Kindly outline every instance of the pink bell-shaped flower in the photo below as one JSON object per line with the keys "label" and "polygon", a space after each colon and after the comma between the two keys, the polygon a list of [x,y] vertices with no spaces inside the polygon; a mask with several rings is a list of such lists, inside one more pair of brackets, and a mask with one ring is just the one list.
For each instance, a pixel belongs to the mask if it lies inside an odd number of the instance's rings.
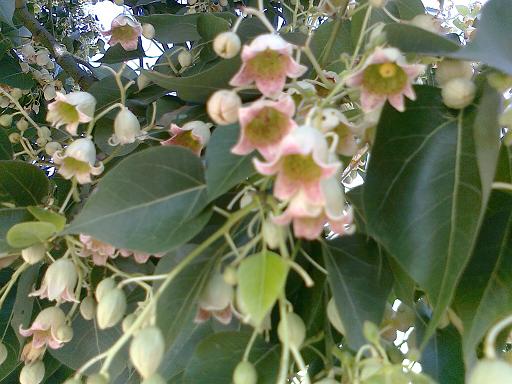
{"label": "pink bell-shaped flower", "polygon": [[181,127],[173,123],[170,128],[171,138],[160,143],[163,145],[176,145],[188,148],[197,155],[199,156],[202,150],[209,141],[211,134],[210,129],[212,125],[209,123],[205,123],[201,121],[192,121],[185,124]]}
{"label": "pink bell-shaped flower", "polygon": [[137,49],[138,41],[139,37],[142,35],[143,29],[140,23],[124,15],[119,15],[112,21],[110,30],[102,33],[106,36],[111,36],[108,45],[113,46],[119,44],[127,51],[132,51]]}

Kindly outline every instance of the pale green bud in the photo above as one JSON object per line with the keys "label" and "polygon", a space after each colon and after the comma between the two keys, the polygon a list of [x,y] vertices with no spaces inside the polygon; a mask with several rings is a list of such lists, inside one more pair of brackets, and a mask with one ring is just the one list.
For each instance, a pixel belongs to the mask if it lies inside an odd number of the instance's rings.
{"label": "pale green bud", "polygon": [[296,314],[292,312],[287,314],[286,316],[287,332],[285,332],[285,324],[282,318],[280,322],[279,321],[277,332],[278,330],[278,337],[283,343],[288,335],[288,343],[293,347],[299,349],[303,343],[305,339],[306,335],[306,330],[305,325],[302,319]]}
{"label": "pale green bud", "polygon": [[46,253],[46,248],[44,244],[40,243],[24,249],[21,252],[21,253],[23,260],[29,264],[33,265],[41,261],[44,257]]}
{"label": "pale green bud", "polygon": [[96,310],[96,303],[92,297],[90,296],[86,296],[82,301],[80,305],[80,312],[82,316],[85,320],[92,320],[94,317]]}
{"label": "pale green bud", "polygon": [[235,32],[227,31],[228,32],[223,32],[216,36],[213,42],[213,48],[216,54],[220,57],[225,59],[229,59],[235,57],[239,52],[241,48],[241,41],[239,37]]}
{"label": "pale green bud", "polygon": [[29,125],[29,123],[23,118],[22,118],[16,122],[16,126],[19,131],[23,132],[28,129]]}
{"label": "pale green bud", "polygon": [[158,327],[150,326],[139,331],[132,340],[129,351],[131,360],[136,369],[143,378],[148,378],[154,374],[155,374],[162,360],[165,350],[165,343],[162,333]]}
{"label": "pale green bud", "polygon": [[45,373],[45,369],[44,365],[42,361],[37,361],[31,364],[25,364],[20,373],[20,384],[37,384],[41,383],[44,377]]}
{"label": "pale green bud", "polygon": [[512,376],[512,365],[502,360],[483,359],[478,362],[471,372],[469,379],[468,384],[505,384],[510,383]]}
{"label": "pale green bud", "polygon": [[0,342],[0,366],[5,361],[8,355],[8,351],[6,347],[3,343]]}
{"label": "pale green bud", "polygon": [[95,293],[96,300],[99,302],[106,293],[116,287],[116,283],[114,279],[109,277],[110,278],[106,278],[99,282],[96,288]]}
{"label": "pale green bud", "polygon": [[55,332],[55,337],[58,341],[66,343],[67,342],[71,341],[73,337],[73,329],[68,325],[65,324],[58,327]]}
{"label": "pale green bud", "polygon": [[233,374],[233,384],[257,384],[257,372],[253,364],[247,361],[241,361],[236,367]]}
{"label": "pale green bud", "polygon": [[472,103],[475,97],[476,91],[476,87],[474,83],[470,80],[463,78],[457,78],[449,81],[443,86],[442,93],[443,102],[447,107],[455,109],[462,109],[466,107]]}
{"label": "pale green bud", "polygon": [[6,127],[10,127],[12,123],[13,120],[12,115],[8,114],[5,114],[0,116],[0,126]]}
{"label": "pale green bud", "polygon": [[107,292],[99,301],[97,309],[97,321],[100,329],[105,329],[116,325],[123,317],[127,307],[126,297],[121,288],[114,288]]}
{"label": "pale green bud", "polygon": [[178,54],[178,61],[181,66],[181,67],[185,68],[190,66],[192,62],[192,56],[189,51],[183,50]]}
{"label": "pale green bud", "polygon": [[132,313],[132,314],[127,315],[123,320],[122,323],[122,328],[123,332],[127,332],[128,329],[132,326],[136,319],[136,315]]}

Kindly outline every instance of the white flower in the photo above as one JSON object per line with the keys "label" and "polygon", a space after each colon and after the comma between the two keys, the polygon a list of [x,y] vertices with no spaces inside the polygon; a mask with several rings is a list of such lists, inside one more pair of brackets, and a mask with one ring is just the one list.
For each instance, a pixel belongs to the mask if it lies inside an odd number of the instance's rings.
{"label": "white flower", "polygon": [[136,116],[127,108],[123,107],[118,113],[114,121],[114,133],[109,142],[112,145],[116,145],[121,144],[121,145],[133,143],[140,137],[142,136],[141,127],[139,122]]}
{"label": "white flower", "polygon": [[96,105],[96,100],[91,94],[84,92],[73,92],[66,95],[56,91],[56,100],[52,103],[48,105],[48,112],[46,117],[47,121],[57,128],[64,125],[66,130],[72,135],[76,135],[78,126],[81,123],[85,123],[90,122],[93,118]]}
{"label": "white flower", "polygon": [[96,160],[96,150],[93,142],[88,138],[82,138],[76,140],[65,149],[64,154],[60,151],[55,152],[53,156],[53,160],[55,164],[59,165],[58,173],[62,175],[66,180],[75,177],[79,184],[91,183],[91,175],[97,175],[101,174],[104,168],[102,162],[95,166]]}
{"label": "white flower", "polygon": [[74,290],[77,283],[78,277],[74,263],[71,260],[62,258],[57,260],[49,266],[46,272],[40,289],[29,294],[29,296],[37,296],[41,298],[47,298],[51,301],[55,300],[56,302],[67,301],[79,302],[75,299]]}

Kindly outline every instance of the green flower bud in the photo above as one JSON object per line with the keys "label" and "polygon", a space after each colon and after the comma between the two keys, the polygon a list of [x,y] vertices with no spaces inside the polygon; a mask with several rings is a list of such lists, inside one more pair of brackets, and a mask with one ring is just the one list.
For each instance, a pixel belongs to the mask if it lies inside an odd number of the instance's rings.
{"label": "green flower bud", "polygon": [[45,369],[44,365],[42,361],[37,361],[31,364],[25,364],[20,373],[20,384],[37,384],[41,383],[44,377],[45,373]]}
{"label": "green flower bud", "polygon": [[443,86],[451,80],[458,78],[462,78],[464,79],[471,80],[473,76],[473,68],[470,62],[456,60],[446,59],[439,63],[438,63],[435,76],[438,83]]}
{"label": "green flower bud", "polygon": [[58,327],[55,332],[55,337],[58,341],[63,342],[65,343],[70,341],[73,337],[73,329],[69,326],[65,324]]}
{"label": "green flower bud", "polygon": [[125,295],[121,288],[113,288],[104,294],[99,301],[97,308],[97,321],[100,329],[105,329],[116,325],[121,320],[125,313],[127,304]]}
{"label": "green flower bud", "polygon": [[23,118],[22,118],[16,122],[16,126],[19,131],[23,132],[27,130],[29,126],[29,123]]}
{"label": "green flower bud", "polygon": [[23,260],[29,264],[33,265],[37,263],[43,259],[46,253],[46,248],[44,244],[43,243],[39,243],[32,246],[28,248],[22,249],[21,253]]}
{"label": "green flower bud", "polygon": [[305,339],[306,334],[306,330],[305,325],[302,319],[296,314],[294,312],[286,314],[287,336],[284,327],[285,323],[282,319],[279,324],[277,329],[279,338],[283,343],[286,338],[288,335],[288,341],[291,346],[298,349],[303,343]]}
{"label": "green flower bud", "polygon": [[222,58],[229,59],[235,57],[239,52],[241,48],[241,41],[239,37],[235,32],[227,31],[228,32],[223,32],[216,36],[213,42],[213,48],[216,54]]}
{"label": "green flower bud", "polygon": [[192,56],[189,51],[183,50],[178,54],[178,61],[182,68],[184,68],[189,67],[192,63]]}
{"label": "green flower bud", "polygon": [[96,310],[96,303],[92,297],[90,296],[86,296],[82,301],[80,305],[80,312],[82,316],[85,320],[92,320],[94,317]]}
{"label": "green flower bud", "polygon": [[13,120],[12,115],[6,114],[0,116],[0,126],[6,127],[10,127],[12,123]]}
{"label": "green flower bud", "polygon": [[469,379],[468,384],[507,384],[511,382],[512,374],[512,365],[502,360],[484,359],[477,362],[471,373]]}
{"label": "green flower bud", "polygon": [[101,281],[98,284],[95,291],[95,296],[97,301],[99,302],[106,293],[111,290],[115,288],[116,284],[115,280],[112,278],[106,278]]}
{"label": "green flower bud", "polygon": [[237,271],[234,267],[230,266],[229,266],[224,270],[223,274],[223,278],[225,283],[232,286],[236,285],[238,281],[237,275]]}
{"label": "green flower bud", "polygon": [[19,143],[21,139],[21,135],[18,133],[15,132],[10,134],[9,135],[8,137],[10,142],[14,144]]}
{"label": "green flower bud", "polygon": [[247,361],[241,361],[236,367],[233,374],[233,384],[257,384],[257,372],[253,364]]}
{"label": "green flower bud", "polygon": [[136,369],[143,378],[148,378],[154,374],[155,374],[163,358],[165,350],[165,343],[162,333],[158,327],[150,326],[139,331],[132,340],[129,351],[131,360]]}
{"label": "green flower bud", "polygon": [[122,324],[122,328],[123,332],[127,332],[127,331],[133,324],[136,319],[136,315],[134,315],[133,313],[128,315],[123,319]]}
{"label": "green flower bud", "polygon": [[45,151],[49,156],[53,156],[56,152],[62,150],[62,146],[60,143],[53,141],[49,142],[45,145]]}
{"label": "green flower bud", "polygon": [[155,36],[155,29],[153,25],[149,23],[144,23],[142,26],[142,35],[146,38],[150,40],[154,38]]}
{"label": "green flower bud", "polygon": [[474,83],[470,80],[463,78],[457,78],[449,81],[443,86],[442,93],[443,102],[447,107],[455,109],[462,109],[466,107],[472,103],[474,99],[476,92],[476,87]]}
{"label": "green flower bud", "polygon": [[8,351],[6,347],[3,343],[0,342],[0,365],[5,361],[8,355]]}

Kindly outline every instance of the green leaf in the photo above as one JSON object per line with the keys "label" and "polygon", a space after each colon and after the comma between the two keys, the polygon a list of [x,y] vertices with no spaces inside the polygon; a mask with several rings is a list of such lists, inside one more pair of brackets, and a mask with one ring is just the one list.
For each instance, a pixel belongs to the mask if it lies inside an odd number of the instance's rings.
{"label": "green leaf", "polygon": [[13,24],[12,19],[14,14],[15,8],[15,0],[0,0],[0,21],[1,21],[11,26],[13,26]]}
{"label": "green leaf", "polygon": [[0,129],[0,160],[12,160],[13,156],[12,144],[9,140],[8,134],[7,133],[5,129]]}
{"label": "green leaf", "polygon": [[461,47],[454,42],[442,36],[408,24],[395,24],[387,24],[384,29],[387,41],[390,45],[399,49],[405,53],[414,53],[426,55],[441,55],[453,53]]}
{"label": "green leaf", "polygon": [[197,20],[201,14],[182,15],[164,14],[154,14],[150,16],[142,16],[138,18],[141,23],[149,23],[153,25],[155,29],[155,39],[161,43],[169,44],[170,43],[184,43],[188,41],[194,41],[199,40],[200,36],[197,30]]}
{"label": "green leaf", "polygon": [[255,170],[252,161],[252,156],[240,156],[232,154],[229,150],[237,143],[239,132],[239,126],[236,124],[218,128],[214,131],[206,150],[206,162],[207,166],[206,173],[206,178],[209,200],[213,200],[228,191],[235,186],[255,173]]}
{"label": "green leaf", "polygon": [[[198,346],[193,356],[186,369],[182,384],[195,384],[199,383],[220,384],[231,383],[233,372],[236,366],[241,360],[251,335],[249,332],[222,332],[210,336],[203,340]],[[249,361],[254,364],[258,372],[258,384],[274,384],[279,367],[279,349],[278,345],[263,342],[262,337],[258,337],[255,342],[251,350],[249,357]]]}
{"label": "green leaf", "polygon": [[55,225],[47,222],[41,222],[30,221],[16,224],[9,229],[6,236],[7,243],[14,248],[26,248],[45,241],[57,232]]}
{"label": "green leaf", "polygon": [[142,58],[146,55],[139,41],[137,49],[131,51],[127,51],[119,44],[109,47],[105,53],[98,61],[102,63],[111,64],[126,62],[127,61]]}
{"label": "green leaf", "polygon": [[512,307],[512,194],[500,191],[493,191],[474,253],[460,281],[455,299],[455,308],[464,325],[463,344],[464,355],[466,366],[472,366],[476,360],[476,347],[493,324],[510,314]]}
{"label": "green leaf", "polygon": [[283,292],[289,267],[282,257],[275,253],[270,251],[266,251],[251,256],[244,259],[240,264],[238,271],[238,283],[237,294],[238,300],[244,314],[249,317],[251,324],[258,326],[273,307],[279,295]]}
{"label": "green leaf", "polygon": [[32,215],[40,221],[45,222],[51,223],[55,226],[57,231],[61,231],[64,227],[66,223],[66,217],[58,213],[45,209],[38,207],[32,206],[28,206],[27,209]]}
{"label": "green leaf", "polygon": [[44,172],[35,166],[24,162],[11,160],[0,161],[0,201],[7,201],[12,202],[18,206],[36,205],[41,203],[49,194],[49,182]]}
{"label": "green leaf", "polygon": [[[10,56],[6,54],[0,60],[0,67],[2,70],[0,73],[0,84],[5,84],[14,87],[22,89],[30,89],[34,85],[34,81],[31,76],[27,74],[22,71],[18,61]],[[1,12],[1,3],[0,5],[0,14]]]}
{"label": "green leaf", "polygon": [[[428,87],[416,87],[418,99],[416,103],[408,103],[405,113],[398,112],[387,105],[384,110],[378,127],[364,191],[364,204],[368,222],[368,230],[389,252],[406,272],[426,290],[434,307],[434,314],[426,334],[428,338],[451,302],[458,281],[471,255],[487,201],[486,197],[492,185],[482,185],[475,145],[475,133],[474,126],[478,113],[495,113],[494,107],[488,111],[484,109],[485,99],[479,108],[471,107],[457,112],[447,109],[443,104],[439,90]],[[484,167],[489,171],[493,168],[488,164]]]}
{"label": "green leaf", "polygon": [[230,25],[229,21],[221,17],[216,16],[210,13],[204,13],[200,14],[197,20],[197,30],[200,36],[206,41],[210,41],[214,39],[217,35],[230,29]]}
{"label": "green leaf", "polygon": [[170,76],[154,71],[143,70],[142,73],[155,83],[164,88],[170,91],[176,91],[179,98],[186,101],[204,103],[211,94],[217,90],[227,88],[230,80],[240,67],[240,59],[237,57],[229,60],[220,60],[209,66],[202,72],[190,76],[178,77]]}
{"label": "green leaf", "polygon": [[[336,61],[339,61],[340,55],[344,53],[349,53],[353,51],[352,41],[349,37],[351,32],[351,25],[349,21],[344,21],[340,18],[338,18],[334,21],[323,22],[315,32],[311,41],[310,47],[314,55],[322,65],[327,66]],[[335,68],[330,67],[330,69],[334,69],[343,70],[343,63],[337,63]]]}
{"label": "green leaf", "polygon": [[367,342],[363,334],[362,328],[365,321],[369,321],[379,325],[383,317],[386,301],[392,287],[392,276],[388,264],[379,251],[378,245],[363,235],[355,235],[348,237],[342,237],[326,242],[322,248],[328,275],[328,280],[343,324],[346,331],[346,337],[348,344],[353,350],[357,350]]}
{"label": "green leaf", "polygon": [[22,208],[5,208],[0,210],[0,257],[5,256],[3,255],[12,250],[13,248],[8,245],[6,238],[7,233],[12,226],[18,223],[30,220],[31,216],[26,209]]}
{"label": "green leaf", "polygon": [[84,233],[119,247],[154,253],[169,250],[182,244],[199,232],[208,218],[204,215],[197,217],[206,205],[207,199],[201,160],[189,150],[178,146],[159,146],[136,153],[124,159],[102,178],[98,184],[95,192],[88,200],[82,210],[68,228],[67,233]]}
{"label": "green leaf", "polygon": [[21,274],[16,287],[16,295],[12,313],[12,318],[10,322],[12,328],[18,338],[21,345],[24,339],[24,338],[17,333],[21,324],[25,329],[29,325],[31,318],[34,302],[34,298],[28,296],[36,282],[39,276],[40,264],[36,264],[31,266]]}
{"label": "green leaf", "polygon": [[455,7],[459,14],[463,16],[466,16],[470,14],[470,10],[467,6],[461,5],[456,5]]}
{"label": "green leaf", "polygon": [[398,8],[401,19],[406,20],[412,20],[415,16],[425,14],[425,8],[421,0],[396,0],[396,4]]}

